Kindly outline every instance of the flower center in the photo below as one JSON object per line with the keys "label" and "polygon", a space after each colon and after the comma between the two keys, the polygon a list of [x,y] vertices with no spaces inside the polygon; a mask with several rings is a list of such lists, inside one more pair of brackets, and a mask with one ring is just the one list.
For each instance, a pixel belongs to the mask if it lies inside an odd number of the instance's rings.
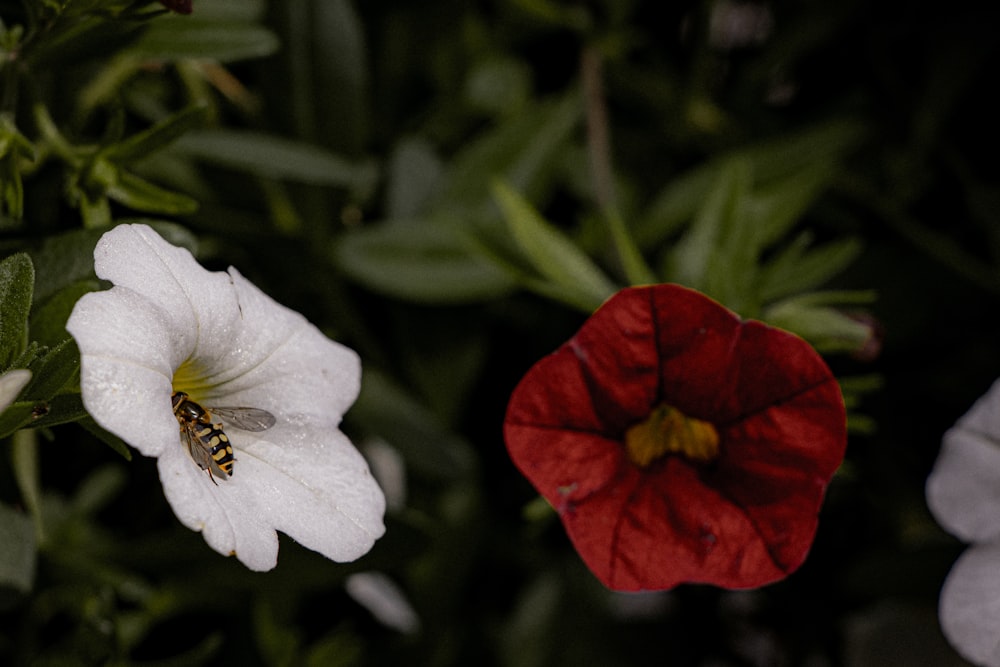
{"label": "flower center", "polygon": [[203,393],[208,385],[203,381],[204,374],[189,358],[180,365],[173,374],[172,385],[174,391],[183,391],[194,398]]}
{"label": "flower center", "polygon": [[719,452],[719,437],[715,428],[711,423],[690,417],[668,404],[662,404],[654,408],[647,419],[630,427],[625,433],[625,444],[629,459],[638,466],[645,467],[668,454],[679,454],[698,462],[708,462],[715,459]]}

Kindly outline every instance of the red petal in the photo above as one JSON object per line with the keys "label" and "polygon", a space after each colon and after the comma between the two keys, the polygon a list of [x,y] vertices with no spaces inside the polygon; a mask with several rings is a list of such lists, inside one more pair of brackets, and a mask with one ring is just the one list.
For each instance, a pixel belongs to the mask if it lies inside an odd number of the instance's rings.
{"label": "red petal", "polygon": [[[845,414],[838,385],[822,359],[800,338],[756,322],[742,322],[719,304],[694,291],[672,285],[624,289],[598,310],[569,342],[533,367],[512,394],[505,425],[506,442],[515,464],[560,513],[571,539],[587,565],[608,587],[624,590],[669,588],[683,582],[706,582],[733,588],[760,586],[785,576],[801,564],[812,541],[826,484],[842,459],[846,442]],[[722,455],[712,466],[696,465],[680,457],[669,457],[643,470],[627,460],[622,442],[623,432],[663,402],[675,406],[691,416],[714,423],[722,435]]]}

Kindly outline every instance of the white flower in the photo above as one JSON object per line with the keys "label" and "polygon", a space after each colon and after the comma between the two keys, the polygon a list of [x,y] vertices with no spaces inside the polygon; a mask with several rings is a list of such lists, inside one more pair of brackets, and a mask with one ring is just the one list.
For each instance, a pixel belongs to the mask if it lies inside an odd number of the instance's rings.
{"label": "white flower", "polygon": [[942,589],[939,610],[943,631],[952,644],[963,656],[977,664],[1000,667],[1000,520],[1000,380],[945,434],[941,451],[927,482],[926,494],[929,507],[940,524],[952,534],[972,544],[953,566]]}
{"label": "white flower", "polygon": [[[177,517],[187,527],[202,532],[207,544],[224,555],[233,554],[251,570],[269,570],[277,564],[278,530],[334,561],[350,561],[363,555],[383,533],[384,498],[364,459],[338,427],[341,417],[356,398],[360,383],[360,362],[355,352],[327,338],[301,315],[276,303],[233,269],[212,273],[201,267],[187,250],[172,246],[146,225],[121,225],[103,235],[94,252],[96,275],[114,284],[110,290],[88,294],[78,301],[66,326],[81,351],[81,390],[85,407],[99,424],[157,462],[164,493]],[[198,466],[183,441],[170,398],[179,390],[210,412],[212,407],[248,407],[272,413],[277,423],[257,433],[224,424],[236,458],[231,477],[209,474]]]}

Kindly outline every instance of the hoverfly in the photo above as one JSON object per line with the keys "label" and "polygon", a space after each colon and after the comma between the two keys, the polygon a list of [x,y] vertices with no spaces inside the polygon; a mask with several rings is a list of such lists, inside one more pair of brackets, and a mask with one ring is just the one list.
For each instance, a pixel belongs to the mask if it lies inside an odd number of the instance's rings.
{"label": "hoverfly", "polygon": [[212,482],[216,484],[215,474],[225,479],[232,476],[235,460],[232,447],[221,422],[212,423],[212,414],[224,419],[230,425],[246,431],[259,432],[271,428],[276,422],[275,417],[267,411],[255,408],[237,407],[219,407],[205,408],[189,398],[186,392],[174,392],[171,399],[174,414],[179,424],[181,437],[195,463],[202,469],[207,471]]}

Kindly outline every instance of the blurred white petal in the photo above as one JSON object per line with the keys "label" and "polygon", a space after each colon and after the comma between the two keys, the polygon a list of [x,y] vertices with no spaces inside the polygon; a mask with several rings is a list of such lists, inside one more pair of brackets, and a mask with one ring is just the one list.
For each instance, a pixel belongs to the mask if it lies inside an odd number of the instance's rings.
{"label": "blurred white petal", "polygon": [[0,375],[0,412],[2,412],[14,402],[18,395],[30,381],[32,376],[31,370],[23,369],[14,369]]}
{"label": "blurred white petal", "polygon": [[925,487],[928,505],[938,522],[951,533],[968,542],[983,542],[1000,540],[1000,382],[997,382],[944,436],[942,448]]}
{"label": "blurred white petal", "polygon": [[944,633],[955,648],[967,659],[977,664],[992,667],[1000,667],[1000,562],[1000,544],[973,545],[958,559],[949,574],[942,589],[939,610],[939,615]]}
{"label": "blurred white petal", "polygon": [[407,478],[405,461],[397,449],[380,438],[372,438],[363,443],[363,452],[370,465],[374,476],[385,494],[387,508],[396,511],[402,510],[405,506],[407,491]]}
{"label": "blurred white petal", "polygon": [[379,621],[384,625],[405,634],[414,634],[420,630],[420,620],[399,587],[386,575],[376,572],[363,572],[350,575],[345,582],[346,592],[357,602],[364,607]]}

